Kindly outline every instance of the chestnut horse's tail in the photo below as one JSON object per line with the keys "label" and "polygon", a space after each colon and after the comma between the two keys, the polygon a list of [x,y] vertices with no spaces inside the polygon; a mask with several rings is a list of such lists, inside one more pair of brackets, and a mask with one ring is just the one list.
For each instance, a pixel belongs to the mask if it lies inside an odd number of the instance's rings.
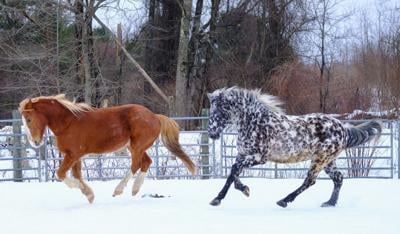
{"label": "chestnut horse's tail", "polygon": [[163,115],[156,114],[158,115],[156,115],[160,121],[161,125],[161,131],[160,135],[163,142],[167,149],[180,159],[181,159],[190,172],[194,175],[196,172],[195,164],[193,163],[189,157],[182,149],[179,143],[179,125],[173,120]]}

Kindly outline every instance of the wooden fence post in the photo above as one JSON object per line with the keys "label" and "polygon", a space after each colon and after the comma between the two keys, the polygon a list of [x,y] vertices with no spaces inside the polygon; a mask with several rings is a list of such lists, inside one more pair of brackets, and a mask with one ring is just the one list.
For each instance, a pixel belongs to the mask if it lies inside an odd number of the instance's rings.
{"label": "wooden fence post", "polygon": [[[13,163],[13,177],[15,182],[21,182],[23,181],[22,164],[22,151],[25,150],[22,146],[22,140],[21,122],[17,121],[16,121],[14,122],[13,123],[13,134],[14,136],[12,142],[13,146],[12,153],[12,157],[14,158]],[[16,110],[15,110],[13,111],[12,112],[12,116],[14,120],[21,119],[20,113]]]}
{"label": "wooden fence post", "polygon": [[[209,157],[209,139],[208,132],[206,132],[201,134],[201,145],[200,149],[201,161],[201,168],[202,174],[201,178],[204,179],[209,179],[210,177],[210,169],[209,164],[210,166]],[[204,118],[201,122],[201,130],[207,130],[208,126],[208,120]],[[202,109],[202,117],[208,116],[208,109]]]}

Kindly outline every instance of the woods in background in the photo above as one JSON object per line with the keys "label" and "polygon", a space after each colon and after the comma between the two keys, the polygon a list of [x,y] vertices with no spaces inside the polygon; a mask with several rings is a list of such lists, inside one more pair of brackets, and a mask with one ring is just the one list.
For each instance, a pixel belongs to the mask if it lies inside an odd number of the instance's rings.
{"label": "woods in background", "polygon": [[[347,1],[329,0],[134,0],[117,1],[113,0],[45,0],[30,1],[0,0],[0,118],[8,118],[24,97],[62,93],[77,101],[87,102],[96,107],[133,103],[144,104],[153,111],[178,116],[198,116],[209,104],[205,94],[219,87],[235,85],[248,88],[260,88],[264,91],[278,96],[286,103],[284,107],[289,114],[304,114],[312,112],[341,113],[350,112],[356,109],[382,111],[400,107],[400,9],[398,4],[383,4],[370,7],[370,12],[356,12],[342,5]],[[134,15],[139,17],[121,17],[120,22],[123,26],[110,25],[120,41],[170,99],[168,104],[160,97],[126,58],[117,44],[104,28],[95,23],[94,14],[103,19],[108,11],[115,11],[117,16]]]}

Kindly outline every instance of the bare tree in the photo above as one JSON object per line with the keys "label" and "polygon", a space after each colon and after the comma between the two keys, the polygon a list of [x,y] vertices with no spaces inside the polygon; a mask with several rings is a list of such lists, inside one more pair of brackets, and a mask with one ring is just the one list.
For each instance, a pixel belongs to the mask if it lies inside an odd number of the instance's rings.
{"label": "bare tree", "polygon": [[330,94],[330,87],[333,73],[332,69],[334,64],[335,54],[338,48],[336,44],[343,36],[338,33],[338,26],[344,19],[348,17],[348,14],[338,15],[335,11],[339,1],[335,0],[322,0],[313,3],[313,13],[315,17],[315,21],[316,27],[314,33],[314,42],[317,49],[317,54],[315,57],[315,62],[319,71],[319,104],[320,112],[325,113],[327,112],[327,101]]}

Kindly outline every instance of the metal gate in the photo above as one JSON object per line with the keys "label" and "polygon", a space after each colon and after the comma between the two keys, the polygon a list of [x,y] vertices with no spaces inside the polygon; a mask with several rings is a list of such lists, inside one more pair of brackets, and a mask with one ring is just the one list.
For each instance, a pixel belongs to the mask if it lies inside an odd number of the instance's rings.
{"label": "metal gate", "polygon": [[[153,161],[148,174],[149,178],[166,179],[202,179],[224,177],[228,175],[237,154],[236,147],[236,140],[237,134],[233,132],[224,132],[219,140],[214,141],[208,138],[206,128],[208,117],[190,117],[186,118],[174,118],[182,125],[192,130],[181,131],[180,140],[182,146],[197,166],[198,172],[196,176],[191,176],[181,162],[172,158],[170,153],[159,140],[147,151]],[[60,164],[62,157],[56,146],[54,137],[47,131],[45,138],[45,144],[38,149],[31,148],[23,131],[20,119],[0,120],[0,181],[56,181],[55,173]],[[377,145],[366,145],[342,152],[337,161],[338,167],[346,177],[355,178],[393,178],[400,167],[398,162],[400,151],[399,139],[400,121],[388,121],[384,121],[385,127],[381,139]],[[110,154],[96,155],[89,155],[83,158],[82,174],[88,180],[105,180],[122,178],[130,167],[130,156],[127,151],[123,151]],[[270,163],[245,170],[243,175],[245,177],[282,178],[303,178],[308,170],[309,161],[295,164],[282,164]],[[191,126],[186,123],[198,121]],[[325,173],[320,173],[322,178],[326,177]],[[363,121],[350,121],[354,123]]]}
{"label": "metal gate", "polygon": [[36,180],[41,182],[41,174],[42,162],[40,159],[40,153],[29,147],[27,143],[26,135],[22,131],[20,119],[6,119],[4,120],[0,120],[0,129],[1,127],[0,136],[0,181],[14,181],[18,182]]}

